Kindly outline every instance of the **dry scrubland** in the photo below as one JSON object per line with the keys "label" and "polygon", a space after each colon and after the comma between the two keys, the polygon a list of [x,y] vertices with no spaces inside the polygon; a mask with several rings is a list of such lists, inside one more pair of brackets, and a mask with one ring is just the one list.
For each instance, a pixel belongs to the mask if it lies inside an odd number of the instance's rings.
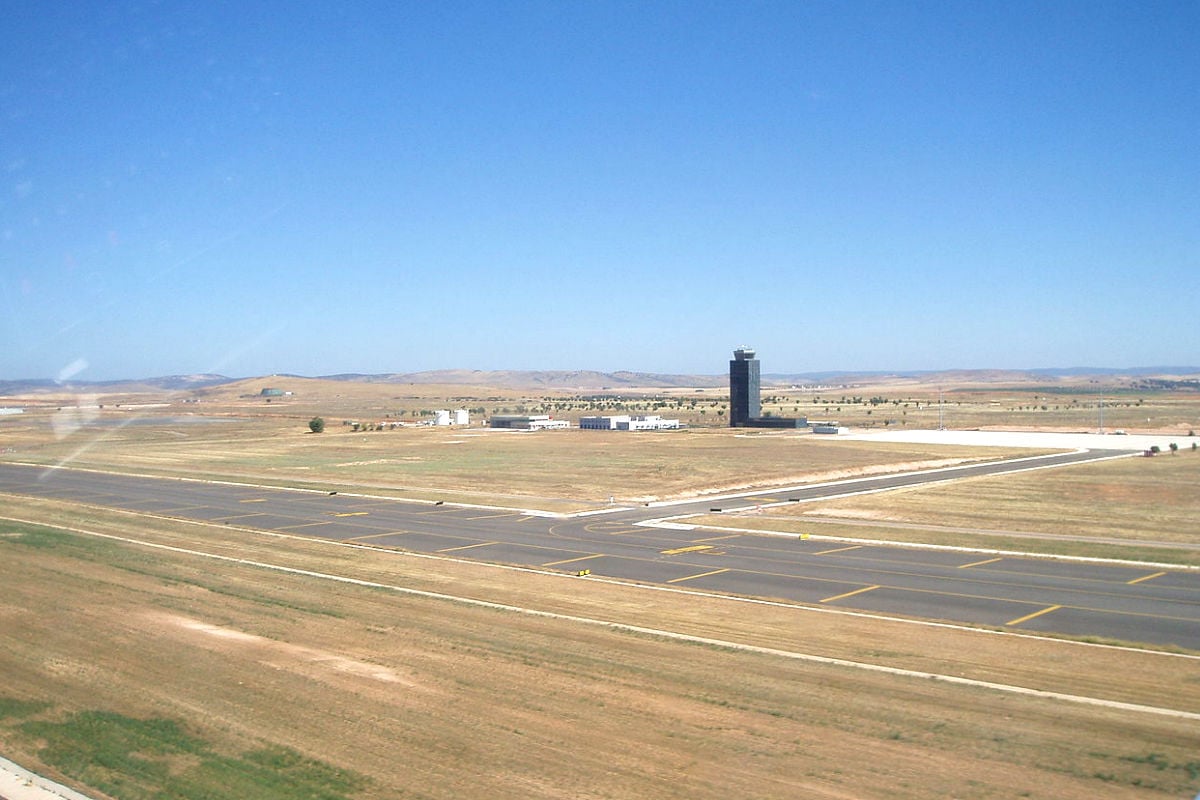
{"label": "dry scrubland", "polygon": [[[1088,646],[702,597],[375,551],[5,496],[0,509],[0,632],[0,751],[17,761],[114,797],[362,798],[449,797],[1179,798],[1200,792],[1199,722],[885,674],[348,584],[89,536],[87,531],[384,584],[801,653],[1200,714],[1200,663],[1194,657]],[[342,420],[411,420],[420,409],[483,406],[491,410],[583,400],[491,389],[365,385],[271,379],[192,396],[0,398],[0,405],[27,405],[27,414],[0,418],[0,459],[155,474],[181,475],[564,510],[593,507],[611,496],[638,499],[997,457],[994,450],[841,442],[787,434],[705,430],[636,436],[590,432],[528,434],[419,428],[351,433]],[[1156,557],[1195,563],[1199,456],[1186,447],[1180,452],[796,507],[715,522],[845,535]],[[1012,426],[1088,430],[1088,410],[1042,402],[1044,390],[946,393],[945,419],[956,427]],[[1196,395],[1148,394],[1106,401],[1105,426],[1186,433],[1198,418]],[[894,386],[889,416],[923,392],[925,408],[908,407],[907,424],[936,425],[929,387]],[[863,402],[831,416],[881,425],[884,404]],[[270,403],[254,395],[267,384],[298,392]],[[325,435],[307,433],[307,421],[318,414],[328,421]],[[643,398],[648,413],[687,417]],[[872,398],[889,390],[857,387],[848,395]]]}
{"label": "dry scrubland", "polygon": [[[143,725],[176,723],[174,736],[204,743],[202,755],[161,750],[89,719],[92,735],[133,749],[162,770],[141,769],[138,787],[206,785],[232,773],[246,782],[256,761],[308,764],[329,798],[680,797],[928,798],[933,797],[1128,798],[1190,796],[1200,784],[1195,720],[1036,698],[679,641],[642,633],[345,584],[55,530],[56,525],[403,587],[779,649],[1200,713],[1200,662],[1185,657],[1012,637],[684,595],[227,530],[219,526],[173,524],[31,500],[12,506],[12,514],[47,520],[50,527],[5,524],[0,544],[8,575],[0,609],[5,632],[0,732],[5,754],[70,781],[80,769],[93,785],[113,778],[94,762],[80,767],[46,745],[46,736],[83,725],[79,713],[100,710]],[[240,797],[294,796],[251,785]]]}

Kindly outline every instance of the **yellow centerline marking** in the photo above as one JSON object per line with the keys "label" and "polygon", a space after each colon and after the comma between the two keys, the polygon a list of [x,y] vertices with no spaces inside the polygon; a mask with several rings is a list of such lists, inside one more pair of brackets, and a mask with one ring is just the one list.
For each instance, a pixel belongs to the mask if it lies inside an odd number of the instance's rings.
{"label": "yellow centerline marking", "polygon": [[861,549],[864,545],[853,545],[855,546],[850,546],[826,550],[815,553],[812,555],[822,555],[853,550],[857,549]]}
{"label": "yellow centerline marking", "polygon": [[339,517],[343,517],[364,516],[369,514],[369,512],[363,511],[359,511],[357,512],[348,512],[338,513],[332,514],[332,516]]}
{"label": "yellow centerline marking", "polygon": [[957,568],[962,569],[978,566],[994,563],[1003,560],[1002,556],[995,558],[983,560],[961,565]]}
{"label": "yellow centerline marking", "polygon": [[668,580],[667,583],[676,583],[712,575],[728,572],[729,568],[724,568],[710,571],[688,576]]}
{"label": "yellow centerline marking", "polygon": [[260,503],[267,502],[267,498],[255,498],[253,499],[245,499],[238,501],[241,503]]}
{"label": "yellow centerline marking", "polygon": [[732,534],[730,535],[712,537],[694,540],[697,542],[708,542],[725,540],[737,538],[741,538],[742,534]]}
{"label": "yellow centerline marking", "polygon": [[848,592],[820,600],[819,603],[826,603],[835,601],[870,591],[880,588],[880,585],[873,585]]}
{"label": "yellow centerline marking", "polygon": [[1005,623],[1008,626],[1015,626],[1040,616],[1062,608],[1062,605],[1054,605],[1048,607]]}
{"label": "yellow centerline marking", "polygon": [[317,521],[319,522],[301,523],[294,525],[282,526],[276,530],[292,530],[302,528],[328,525],[333,524],[327,521]]}
{"label": "yellow centerline marking", "polygon": [[1131,580],[1126,582],[1129,585],[1133,585],[1141,582],[1150,580],[1168,574],[1164,571],[1155,573]]}
{"label": "yellow centerline marking", "polygon": [[513,516],[517,516],[512,512],[503,512],[505,513],[491,514],[478,516],[466,517],[467,520],[478,520]]}
{"label": "yellow centerline marking", "polygon": [[594,554],[585,556],[562,560],[544,563],[540,566],[544,567],[548,567],[572,563],[596,558],[605,556],[603,554]]}
{"label": "yellow centerline marking", "polygon": [[468,545],[437,550],[440,553],[444,553],[460,551],[480,547],[498,544],[500,542],[495,541],[485,542]]}
{"label": "yellow centerline marking", "polygon": [[671,555],[709,550],[713,549],[713,545],[692,545],[694,546],[689,546],[671,549],[660,551],[661,554]]}

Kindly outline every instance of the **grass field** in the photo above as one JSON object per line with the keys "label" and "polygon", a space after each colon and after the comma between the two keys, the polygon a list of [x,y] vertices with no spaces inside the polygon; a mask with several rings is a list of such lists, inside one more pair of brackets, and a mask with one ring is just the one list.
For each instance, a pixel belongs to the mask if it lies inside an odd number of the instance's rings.
{"label": "grass field", "polygon": [[[9,714],[0,720],[0,740],[10,758],[44,765],[53,776],[81,781],[95,758],[73,766],[54,749],[92,716],[108,719],[115,750],[152,765],[136,772],[142,787],[250,772],[267,755],[305,768],[334,797],[763,797],[1179,797],[1200,789],[1195,720],[1054,700],[735,649],[743,644],[1200,714],[1200,662],[1185,657],[998,635],[775,606],[746,609],[732,601],[222,530],[219,526],[156,523],[31,500],[16,511],[95,532],[398,587],[721,640],[726,646],[674,640],[661,635],[343,583],[66,532],[48,526],[4,525],[0,548],[10,576],[0,608],[8,645],[0,657]],[[128,731],[161,725],[186,744],[152,752]],[[252,782],[240,797],[286,797]]]}
{"label": "grass field", "polygon": [[[99,797],[328,798],[454,797],[1179,798],[1200,792],[1200,661],[1193,654],[1140,651],[705,596],[385,552],[7,495],[0,499],[0,634],[0,752]],[[343,420],[414,420],[424,409],[450,407],[595,413],[595,399],[504,390],[298,382],[295,396],[270,403],[257,395],[259,380],[198,398],[43,396],[21,415],[0,417],[0,456],[3,460],[572,511],[608,504],[813,481],[1029,453],[980,448],[887,445],[718,428],[635,436],[578,431],[537,434],[416,428],[353,433]],[[1200,457],[1186,448],[1174,456],[1114,461],[713,518],[712,523],[858,537],[1200,564],[1197,485]],[[952,407],[932,408],[930,387],[889,387],[836,397],[775,397],[768,407],[787,415],[806,401],[846,423],[930,426],[930,414],[956,415],[961,426],[1089,428],[1085,388],[1055,393],[963,387]],[[1187,433],[1200,402],[1184,393],[1106,398],[1107,425]],[[663,413],[705,424],[721,409],[719,396],[647,391],[606,412]],[[1157,709],[1153,711],[1022,694],[983,683]],[[306,421],[324,415],[328,432],[311,435]]]}

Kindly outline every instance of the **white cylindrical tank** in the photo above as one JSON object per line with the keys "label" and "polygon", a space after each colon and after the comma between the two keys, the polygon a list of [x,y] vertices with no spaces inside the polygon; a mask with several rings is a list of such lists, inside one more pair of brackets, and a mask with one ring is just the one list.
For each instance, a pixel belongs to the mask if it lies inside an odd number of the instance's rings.
{"label": "white cylindrical tank", "polygon": [[434,424],[438,426],[449,426],[451,423],[450,411],[446,410],[438,410],[434,412],[435,415]]}
{"label": "white cylindrical tank", "polygon": [[453,424],[457,425],[468,426],[469,424],[469,414],[467,410],[463,409],[454,410]]}

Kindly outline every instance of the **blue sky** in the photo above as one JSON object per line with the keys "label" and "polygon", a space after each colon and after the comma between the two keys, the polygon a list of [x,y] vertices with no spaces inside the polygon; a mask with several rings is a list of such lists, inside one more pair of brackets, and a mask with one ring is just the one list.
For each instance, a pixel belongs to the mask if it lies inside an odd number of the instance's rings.
{"label": "blue sky", "polygon": [[0,58],[0,378],[116,379],[207,372],[236,376],[467,369],[595,369],[717,374],[739,344],[756,346],[766,372],[1200,364],[1197,288],[1200,262],[1200,5],[1194,2],[751,2],[143,3],[22,3],[0,0],[6,35]]}

